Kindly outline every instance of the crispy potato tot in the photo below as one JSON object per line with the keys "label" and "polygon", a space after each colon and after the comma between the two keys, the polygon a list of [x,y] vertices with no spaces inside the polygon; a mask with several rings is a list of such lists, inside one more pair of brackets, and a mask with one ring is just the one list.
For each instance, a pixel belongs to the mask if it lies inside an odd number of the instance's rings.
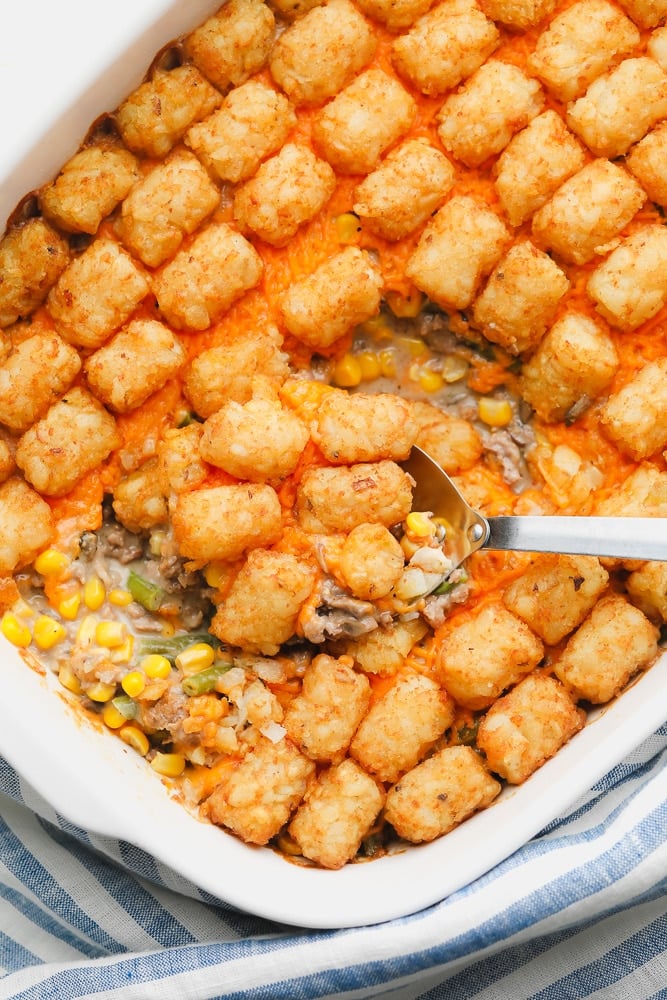
{"label": "crispy potato tot", "polygon": [[136,158],[130,151],[121,147],[94,145],[81,150],[68,160],[55,180],[40,190],[39,199],[43,215],[60,228],[70,232],[96,233],[103,219],[107,217],[126,196],[140,175]]}
{"label": "crispy potato tot", "polygon": [[43,302],[52,287],[67,267],[70,257],[68,245],[60,235],[41,219],[31,219],[23,225],[9,230],[0,241],[0,328],[5,328],[15,323],[21,316],[27,316]]}
{"label": "crispy potato tot", "polygon": [[[19,432],[27,430],[33,423],[44,415],[50,406],[69,388],[81,369],[81,360],[78,352],[55,333],[37,333],[18,343],[8,358],[0,367],[0,421],[12,430]],[[49,371],[49,378],[45,378],[45,371]]]}
{"label": "crispy potato tot", "polygon": [[667,444],[667,422],[664,417],[667,412],[667,357],[644,365],[634,377],[617,392],[611,395],[603,407],[600,417],[602,426],[608,436],[626,453],[637,460],[649,457]]}
{"label": "crispy potato tot", "polygon": [[30,563],[40,551],[46,547],[51,539],[54,524],[50,506],[23,479],[13,476],[0,484],[0,572],[4,574],[12,573],[16,569]]}
{"label": "crispy potato tot", "polygon": [[330,463],[350,465],[354,463],[379,461],[385,459],[400,461],[407,458],[414,443],[417,430],[410,403],[400,397],[387,393],[356,393],[351,396],[340,390],[327,394],[322,400],[316,421],[311,431],[312,438]]}
{"label": "crispy potato tot", "polygon": [[227,0],[216,13],[184,38],[184,52],[199,69],[219,90],[226,91],[229,86],[241,84],[265,65],[274,38],[275,18],[270,8],[260,0]]}
{"label": "crispy potato tot", "polygon": [[247,550],[276,542],[282,530],[281,508],[277,495],[271,487],[263,484],[253,485],[240,484],[203,488],[179,494],[172,513],[172,521],[175,537],[182,555],[203,563],[213,560],[235,561]]}
{"label": "crispy potato tot", "polygon": [[388,594],[399,580],[404,567],[404,556],[400,544],[386,527],[376,524],[362,524],[352,529],[346,538],[342,548],[339,564],[339,572],[346,586],[354,596],[363,600],[375,600]]}

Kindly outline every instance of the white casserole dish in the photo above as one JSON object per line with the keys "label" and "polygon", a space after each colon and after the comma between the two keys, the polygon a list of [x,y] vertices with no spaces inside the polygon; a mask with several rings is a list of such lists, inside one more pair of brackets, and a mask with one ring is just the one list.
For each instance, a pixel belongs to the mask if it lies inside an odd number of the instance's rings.
{"label": "white casserole dish", "polygon": [[[267,850],[253,848],[188,814],[141,758],[110,734],[86,720],[69,705],[55,679],[30,669],[13,647],[0,638],[0,666],[3,676],[3,697],[0,701],[0,753],[63,817],[82,828],[136,844],[202,888],[233,905],[269,919],[312,928],[342,927],[379,922],[406,915],[440,900],[491,869],[556,817],[664,720],[663,696],[667,681],[666,654],[619,699],[596,714],[587,727],[521,787],[507,791],[489,808],[437,842],[334,872],[300,867]],[[0,31],[9,44],[0,65],[0,90],[13,98],[0,103],[0,222],[3,226],[21,197],[50,178],[76,149],[96,116],[113,109],[141,79],[157,50],[220,6],[217,0],[119,0],[103,8],[78,0],[62,0],[56,7],[28,1],[0,9]]]}

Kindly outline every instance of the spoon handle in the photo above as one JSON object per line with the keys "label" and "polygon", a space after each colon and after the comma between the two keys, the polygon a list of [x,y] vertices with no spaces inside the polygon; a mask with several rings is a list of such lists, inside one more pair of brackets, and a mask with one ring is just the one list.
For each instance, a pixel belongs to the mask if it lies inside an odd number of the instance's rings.
{"label": "spoon handle", "polygon": [[487,518],[490,532],[482,547],[494,549],[593,555],[612,558],[667,561],[667,518],[572,516],[496,516]]}

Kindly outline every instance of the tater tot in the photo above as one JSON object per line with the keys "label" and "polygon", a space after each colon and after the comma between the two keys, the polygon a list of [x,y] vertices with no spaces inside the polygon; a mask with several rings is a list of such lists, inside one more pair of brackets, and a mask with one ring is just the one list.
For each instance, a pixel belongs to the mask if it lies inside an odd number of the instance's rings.
{"label": "tater tot", "polygon": [[436,6],[420,17],[410,30],[398,37],[392,47],[392,61],[396,70],[426,96],[436,96],[452,89],[478,69],[500,43],[500,34],[493,21],[489,20],[474,0],[450,0]]}
{"label": "tater tot", "polygon": [[640,183],[652,201],[664,206],[667,202],[667,180],[663,167],[667,153],[667,122],[661,122],[650,131],[635,145],[630,150],[625,159],[625,165],[630,172]]}
{"label": "tater tot", "polygon": [[402,521],[410,511],[412,502],[412,479],[393,461],[382,461],[377,463],[364,463],[338,468],[314,468],[307,471],[302,478],[297,491],[296,511],[299,522],[307,532],[348,532],[363,522],[375,522],[389,527]]}
{"label": "tater tot", "polygon": [[587,283],[587,292],[594,301],[600,314],[612,325],[624,330],[633,330],[652,317],[661,309],[667,300],[667,231],[664,226],[648,224],[633,231],[593,272]]}
{"label": "tater tot", "polygon": [[64,230],[74,232],[96,233],[102,220],[111,213],[127,194],[140,175],[136,158],[129,150],[120,147],[93,145],[81,150],[66,162],[56,179],[39,191],[39,200],[43,214]]}
{"label": "tater tot", "polygon": [[353,209],[370,230],[389,240],[398,240],[415,230],[442,204],[455,181],[455,169],[442,153],[423,139],[408,140],[387,155],[380,165],[356,187]]}
{"label": "tater tot", "polygon": [[478,749],[484,753],[488,768],[512,784],[521,784],[585,725],[585,711],[576,707],[566,690],[555,678],[537,673],[525,678],[506,695],[495,702],[481,720],[476,741]]}
{"label": "tater tot", "polygon": [[50,506],[21,478],[14,476],[0,484],[0,574],[11,574],[14,570],[30,563],[39,552],[49,544],[53,530],[53,518]]}
{"label": "tater tot", "polygon": [[608,574],[596,557],[553,554],[545,554],[536,558],[530,567],[508,586],[503,596],[504,605],[520,618],[550,646],[559,642],[583,621],[607,585]]}
{"label": "tater tot", "polygon": [[199,447],[202,431],[202,425],[195,421],[183,427],[166,429],[158,446],[158,464],[157,475],[162,493],[167,497],[183,492],[199,485],[206,479],[209,466],[200,458]]}
{"label": "tater tot", "polygon": [[584,313],[568,312],[558,319],[545,336],[532,356],[522,367],[520,382],[522,398],[531,405],[542,419],[551,422],[564,420],[573,407],[583,399],[594,400],[606,390],[619,367],[618,353],[610,336],[598,323]]}
{"label": "tater tot", "polygon": [[597,704],[606,703],[619,693],[633,675],[651,662],[658,652],[658,630],[642,612],[621,595],[611,594],[600,599],[584,622],[569,640],[563,652],[554,663],[553,671],[575,698]]}
{"label": "tater tot", "polygon": [[637,460],[646,458],[667,445],[667,357],[644,365],[633,378],[609,398],[602,408],[600,419],[603,429],[622,451]]}
{"label": "tater tot", "polygon": [[149,292],[149,284],[145,272],[117,243],[109,239],[97,239],[78,257],[73,259],[48,295],[47,308],[60,335],[75,346],[94,349],[99,347],[128,320],[136,308]]}
{"label": "tater tot", "polygon": [[237,189],[234,198],[234,218],[240,226],[251,230],[265,242],[278,247],[285,245],[302,225],[314,217],[326,204],[335,189],[335,175],[328,163],[318,157],[306,146],[286,143],[277,154],[264,162],[255,175]]}
{"label": "tater tot", "polygon": [[428,629],[423,619],[419,618],[406,621],[395,621],[389,625],[371,631],[354,640],[340,642],[336,644],[336,649],[352,657],[364,672],[384,677],[394,676],[402,669],[405,659],[414,647],[425,635]]}
{"label": "tater tot", "polygon": [[322,400],[316,423],[312,430],[313,439],[325,456],[331,463],[348,465],[361,462],[374,462],[383,459],[402,460],[407,458],[416,436],[417,428],[409,401],[388,393],[356,393],[349,395],[342,390],[327,394]]}
{"label": "tater tot", "polygon": [[300,610],[312,591],[317,572],[314,566],[292,553],[255,548],[250,552],[223,603],[219,605],[211,625],[211,632],[223,641],[251,653],[257,653],[267,656],[275,655],[283,644],[294,636]]}
{"label": "tater tot", "polygon": [[652,28],[659,24],[667,17],[667,4],[666,0],[621,0],[620,5],[640,28]]}
{"label": "tater tot", "polygon": [[357,854],[364,836],[369,832],[383,805],[385,796],[383,789],[353,761],[348,759],[322,773],[308,789],[303,802],[289,825],[289,833],[297,842],[303,855],[315,861],[324,868],[332,870],[340,869]]}
{"label": "tater tot", "polygon": [[633,604],[637,607],[653,622],[658,624],[667,622],[667,563],[649,561],[630,574],[626,582],[628,595]]}
{"label": "tater tot", "polygon": [[231,305],[247,291],[259,284],[263,271],[263,262],[254,247],[228,224],[214,222],[199,231],[189,245],[181,250],[154,276],[152,284],[159,308],[169,324],[178,330],[204,330],[228,310]]}
{"label": "tater tot", "polygon": [[226,827],[248,842],[263,845],[279,832],[303,797],[309,780],[315,771],[315,764],[301,753],[286,739],[273,743],[267,738],[262,738],[237,766],[229,769],[206,803],[207,814],[213,823]]}
{"label": "tater tot", "polygon": [[130,531],[137,533],[162,525],[166,525],[168,518],[168,506],[158,475],[158,458],[153,458],[143,464],[139,469],[120,479],[114,489],[113,509],[120,523]]}
{"label": "tater tot", "polygon": [[379,312],[382,286],[382,274],[369,253],[351,245],[331,257],[310,274],[292,284],[282,296],[280,303],[285,325],[294,336],[313,347],[328,347],[355,326],[365,321]]}
{"label": "tater tot", "polygon": [[224,91],[232,84],[237,85],[243,82],[265,64],[273,42],[275,26],[275,18],[270,8],[261,0],[227,0],[214,15],[184,38],[184,52],[214,85]]}
{"label": "tater tot", "polygon": [[81,368],[81,360],[78,352],[55,333],[38,333],[17,344],[8,358],[0,367],[0,421],[12,430],[22,432],[44,415],[47,410],[71,385]]}
{"label": "tater tot", "polygon": [[176,150],[144,176],[123,201],[115,229],[123,244],[147,266],[156,267],[172,256],[179,248],[185,236],[195,231],[203,220],[211,214],[220,202],[220,192],[196,156],[182,148]]}
{"label": "tater tot", "polygon": [[584,95],[567,107],[567,122],[570,128],[581,137],[594,155],[611,159],[625,153],[633,143],[641,139],[656,122],[667,115],[667,76],[655,61],[647,57],[627,58],[614,69],[593,81]]}
{"label": "tater tot", "polygon": [[69,249],[65,240],[40,218],[33,218],[23,225],[9,230],[0,241],[0,329],[9,326],[23,316],[27,316],[44,301],[49,291],[67,266],[69,261]]}
{"label": "tater tot", "polygon": [[418,401],[413,404],[413,414],[418,424],[419,429],[414,443],[425,451],[448,473],[453,474],[473,466],[480,457],[483,449],[481,438],[472,424],[466,419],[454,416],[429,403]]}
{"label": "tater tot", "polygon": [[134,152],[155,158],[164,157],[192,124],[210,114],[220,103],[222,96],[192,64],[184,64],[167,71],[158,70],[151,78],[140,85],[120,106],[115,115],[116,123],[127,146]]}
{"label": "tater tot", "polygon": [[544,95],[540,84],[512,64],[489,58],[455,93],[448,96],[437,115],[438,134],[445,149],[468,166],[478,166],[491,156],[498,153],[508,144],[514,133],[524,127],[543,109]]}
{"label": "tater tot", "polygon": [[474,321],[489,340],[499,344],[511,353],[518,354],[536,346],[546,331],[559,303],[569,288],[569,281],[566,275],[550,257],[527,240],[515,243],[498,262],[491,274],[485,287],[475,301],[473,308]]}
{"label": "tater tot", "polygon": [[380,69],[373,68],[365,71],[358,76],[331,101],[316,117],[313,127],[313,139],[325,158],[339,173],[350,174],[368,173],[376,167],[383,153],[407,132],[416,115],[416,104],[408,92],[392,77]]}
{"label": "tater tot", "polygon": [[616,485],[613,491],[597,503],[595,513],[608,516],[667,517],[667,473],[661,471],[648,463],[644,463],[630,473],[621,484]]}
{"label": "tater tot", "polygon": [[258,377],[277,384],[282,383],[289,374],[288,357],[282,350],[282,338],[277,328],[270,323],[259,329],[243,330],[242,335],[225,341],[198,354],[184,371],[183,386],[185,394],[199,416],[205,418],[216,412],[229,400],[244,404],[253,395],[253,387]]}
{"label": "tater tot", "polygon": [[508,688],[536,667],[542,658],[544,650],[542,642],[523,620],[499,604],[491,604],[454,626],[443,639],[439,652],[438,669],[441,682],[459,705],[474,710],[485,709]]}
{"label": "tater tot", "polygon": [[297,120],[290,102],[271,87],[258,80],[250,80],[229,92],[219,110],[187,131],[184,141],[220,179],[236,183],[251,177],[264,159],[280,149]]}
{"label": "tater tot", "polygon": [[358,7],[369,17],[383,24],[391,31],[399,31],[411,25],[432,6],[434,0],[358,0]]}
{"label": "tater tot", "polygon": [[582,145],[567,128],[559,115],[551,109],[547,109],[535,118],[522,130],[515,135],[500,155],[495,166],[495,187],[504,210],[512,226],[519,226],[547,201],[560,185],[584,165],[585,153]]}
{"label": "tater tot", "polygon": [[429,842],[447,833],[477,811],[487,807],[500,793],[501,785],[488,771],[479,755],[469,746],[452,746],[439,751],[402,776],[388,791],[385,807],[385,817],[399,836],[414,843]]}
{"label": "tater tot", "polygon": [[102,347],[88,357],[83,368],[90,389],[108,407],[118,413],[124,413],[139,406],[170,379],[175,377],[185,360],[185,350],[176,336],[167,326],[155,320],[137,319],[131,322]]}
{"label": "tater tot", "polygon": [[536,26],[550,15],[556,6],[556,0],[481,0],[481,7],[489,17],[495,21],[514,29],[522,31],[530,27]]}
{"label": "tater tot", "polygon": [[639,32],[631,20],[607,0],[578,0],[573,4],[557,15],[539,36],[534,51],[528,56],[528,67],[560,101],[569,102],[581,95],[595,78],[609,69],[638,45],[640,38]]}
{"label": "tater tot", "polygon": [[437,213],[425,229],[415,250],[408,260],[405,272],[418,288],[445,309],[463,309],[469,306],[484,276],[491,271],[510,239],[510,232],[495,212],[473,197],[455,194]]}
{"label": "tater tot", "polygon": [[41,493],[48,496],[63,496],[88,472],[98,467],[121,442],[114,419],[91,394],[81,387],[73,387],[68,393],[50,407],[44,416],[29,428],[17,442],[16,461],[28,481]]}
{"label": "tater tot", "polygon": [[363,524],[353,528],[345,540],[340,556],[339,571],[347,587],[355,597],[365,600],[373,600],[387,595],[398,581],[404,567],[404,556],[399,542],[383,525],[373,524]]}
{"label": "tater tot", "polygon": [[0,483],[5,481],[12,475],[16,468],[14,456],[14,449],[5,438],[0,437]]}
{"label": "tater tot", "polygon": [[350,745],[350,755],[381,781],[396,782],[404,772],[418,764],[452,723],[454,716],[454,703],[440,686],[424,675],[406,670],[397,676],[391,687],[375,701],[359,726]]}
{"label": "tater tot", "polygon": [[269,62],[270,71],[274,79],[295,104],[317,105],[337,94],[372,57],[378,44],[369,24],[349,0],[328,0],[306,13],[280,35],[273,47]]}
{"label": "tater tot", "polygon": [[567,261],[579,264],[586,263],[598,253],[604,253],[606,244],[616,237],[646,201],[646,193],[627,171],[606,159],[596,159],[565,181],[548,202],[533,215],[532,228],[533,236],[539,245]]}
{"label": "tater tot", "polygon": [[304,754],[314,760],[336,763],[343,759],[352,738],[369,705],[371,689],[367,678],[353,669],[347,658],[337,659],[325,654],[320,654],[314,658],[304,675],[301,693],[289,703],[284,716],[283,723],[288,735]]}
{"label": "tater tot", "polygon": [[206,420],[200,444],[200,454],[207,461],[239,479],[255,482],[278,481],[294,471],[309,438],[308,428],[293,412],[284,408],[278,400],[252,399],[244,403],[228,402]]}
{"label": "tater tot", "polygon": [[172,513],[172,523],[177,544],[182,555],[203,563],[216,559],[232,561],[237,559],[248,549],[273,543],[280,537],[282,527],[280,502],[275,491],[268,485],[233,484],[197,489],[179,494]]}

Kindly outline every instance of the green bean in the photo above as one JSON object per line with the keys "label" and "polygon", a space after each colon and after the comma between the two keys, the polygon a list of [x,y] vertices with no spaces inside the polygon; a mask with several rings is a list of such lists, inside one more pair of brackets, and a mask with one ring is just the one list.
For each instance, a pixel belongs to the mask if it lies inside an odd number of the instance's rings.
{"label": "green bean", "polygon": [[127,695],[120,695],[112,699],[112,704],[121,715],[126,719],[135,719],[137,712],[137,706],[135,701]]}
{"label": "green bean", "polygon": [[127,582],[127,587],[133,598],[147,610],[153,612],[157,611],[160,607],[165,597],[165,592],[160,586],[141,576],[133,570],[130,570]]}
{"label": "green bean", "polygon": [[140,656],[152,654],[161,654],[173,663],[178,654],[190,646],[197,643],[206,643],[216,649],[221,645],[220,641],[208,632],[183,632],[168,638],[162,637],[145,637],[140,640],[138,651]]}
{"label": "green bean", "polygon": [[213,665],[183,679],[181,685],[184,692],[189,696],[194,696],[203,694],[214,690],[218,681],[232,666],[232,662],[221,662]]}

